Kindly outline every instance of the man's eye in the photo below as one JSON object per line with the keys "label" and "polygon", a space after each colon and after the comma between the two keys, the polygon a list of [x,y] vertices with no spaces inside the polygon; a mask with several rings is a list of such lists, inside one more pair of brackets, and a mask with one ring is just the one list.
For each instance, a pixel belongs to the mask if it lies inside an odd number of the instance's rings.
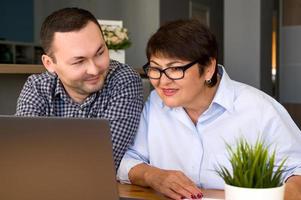
{"label": "man's eye", "polygon": [[79,60],[79,61],[73,63],[72,65],[78,65],[83,63],[83,60]]}
{"label": "man's eye", "polygon": [[103,51],[99,51],[96,55],[97,56],[101,56],[103,53]]}

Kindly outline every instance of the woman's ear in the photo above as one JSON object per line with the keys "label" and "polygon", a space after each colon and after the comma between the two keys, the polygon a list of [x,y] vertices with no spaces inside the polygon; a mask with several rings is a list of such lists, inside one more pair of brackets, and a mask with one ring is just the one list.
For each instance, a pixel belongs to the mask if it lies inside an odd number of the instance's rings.
{"label": "woman's ear", "polygon": [[216,59],[214,58],[210,58],[210,61],[205,70],[205,80],[211,80],[212,77],[215,71],[216,65]]}
{"label": "woman's ear", "polygon": [[41,58],[43,64],[47,70],[49,72],[53,74],[55,73],[55,68],[54,66],[55,64],[52,58],[49,56],[45,54],[43,54]]}

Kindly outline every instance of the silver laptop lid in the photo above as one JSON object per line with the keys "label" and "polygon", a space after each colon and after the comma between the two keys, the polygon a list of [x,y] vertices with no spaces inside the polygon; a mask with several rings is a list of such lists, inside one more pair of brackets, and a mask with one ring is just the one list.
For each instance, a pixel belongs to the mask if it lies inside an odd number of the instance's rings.
{"label": "silver laptop lid", "polygon": [[119,199],[117,189],[117,185],[115,179],[115,169],[113,164],[111,138],[108,121],[99,119],[52,118],[21,117],[7,116],[0,116],[0,199],[11,200],[85,200]]}

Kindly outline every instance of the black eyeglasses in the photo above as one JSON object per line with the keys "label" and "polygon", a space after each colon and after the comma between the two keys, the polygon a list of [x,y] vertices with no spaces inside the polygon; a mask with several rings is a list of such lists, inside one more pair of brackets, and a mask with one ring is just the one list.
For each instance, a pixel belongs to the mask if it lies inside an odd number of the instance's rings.
{"label": "black eyeglasses", "polygon": [[163,72],[169,79],[174,80],[184,79],[185,71],[198,62],[200,60],[196,60],[183,66],[176,66],[168,67],[162,70],[160,67],[152,66],[151,67],[149,62],[144,65],[143,68],[144,71],[147,76],[151,79],[160,79]]}

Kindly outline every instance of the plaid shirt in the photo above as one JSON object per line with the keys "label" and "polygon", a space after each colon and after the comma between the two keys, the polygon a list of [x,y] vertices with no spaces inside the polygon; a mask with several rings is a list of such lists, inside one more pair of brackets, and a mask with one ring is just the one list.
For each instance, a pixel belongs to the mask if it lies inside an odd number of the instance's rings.
{"label": "plaid shirt", "polygon": [[91,118],[101,118],[109,120],[112,135],[113,153],[116,169],[118,169],[121,160],[129,144],[132,142],[137,130],[143,105],[142,84],[140,77],[131,67],[122,64],[115,61],[111,60],[109,72],[106,78],[103,88],[90,96],[81,104],[74,102],[65,91],[58,77],[47,72],[37,75],[31,75],[26,82],[18,99],[16,116],[49,116],[68,117]]}

